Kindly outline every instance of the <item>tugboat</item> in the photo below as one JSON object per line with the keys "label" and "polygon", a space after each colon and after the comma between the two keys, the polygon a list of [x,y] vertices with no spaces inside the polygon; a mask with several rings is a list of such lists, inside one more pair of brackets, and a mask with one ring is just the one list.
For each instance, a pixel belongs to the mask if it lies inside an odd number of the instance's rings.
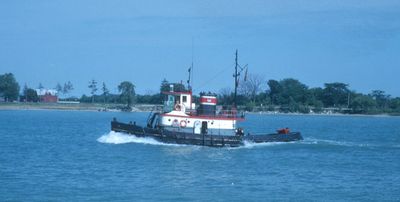
{"label": "tugboat", "polygon": [[292,132],[287,128],[278,130],[274,133],[260,135],[246,134],[242,128],[237,127],[237,123],[245,119],[244,113],[239,113],[236,107],[236,100],[239,71],[238,73],[237,52],[236,50],[236,60],[234,79],[235,77],[235,87],[234,102],[232,107],[217,107],[217,97],[213,94],[202,93],[200,96],[199,106],[197,107],[193,100],[192,92],[190,86],[190,72],[189,70],[188,91],[174,91],[174,86],[170,84],[170,90],[162,93],[164,98],[163,103],[163,109],[159,112],[149,114],[146,126],[142,126],[136,125],[136,122],[124,123],[118,121],[115,117],[111,123],[111,131],[120,132],[140,137],[149,137],[164,143],[179,144],[195,145],[215,147],[238,147],[243,145],[247,142],[259,143],[270,142],[283,142],[298,141],[303,139],[300,132]]}

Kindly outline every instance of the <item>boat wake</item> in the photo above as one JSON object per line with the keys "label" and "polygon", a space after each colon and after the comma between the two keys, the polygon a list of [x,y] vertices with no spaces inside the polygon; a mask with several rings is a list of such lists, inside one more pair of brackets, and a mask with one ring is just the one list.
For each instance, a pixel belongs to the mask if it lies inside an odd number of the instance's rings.
{"label": "boat wake", "polygon": [[135,143],[148,144],[153,145],[157,145],[176,146],[180,146],[176,144],[169,144],[163,143],[151,138],[145,137],[137,137],[133,135],[130,135],[113,131],[111,131],[107,134],[103,135],[96,140],[101,143],[114,144],[118,144]]}
{"label": "boat wake", "polygon": [[370,148],[378,148],[382,147],[391,148],[397,148],[397,146],[395,145],[384,145],[369,143],[360,143],[345,141],[328,140],[324,139],[320,139],[309,137],[307,139],[306,137],[303,141],[299,142],[300,144],[317,145],[329,145],[334,146],[351,147]]}
{"label": "boat wake", "polygon": [[302,140],[302,144],[310,144],[327,145],[339,146],[352,147],[367,147],[372,146],[371,144],[355,143],[354,142],[340,141],[332,140],[320,139],[309,137],[310,138],[305,138],[303,142]]}
{"label": "boat wake", "polygon": [[[121,144],[134,143],[145,144],[156,145],[171,146],[178,147],[191,146],[195,146],[193,145],[183,145],[166,143],[160,142],[152,138],[148,137],[137,137],[133,135],[130,135],[123,133],[112,131],[108,133],[103,135],[96,140],[101,143],[112,144]],[[243,146],[237,147],[231,147],[233,148],[228,147],[226,147],[230,149],[241,148],[249,148],[260,147],[275,146],[285,144],[289,144],[292,142],[275,142],[257,143],[246,141],[245,141]]]}
{"label": "boat wake", "polygon": [[[256,143],[249,141],[245,141],[243,146],[238,147],[234,148],[227,148],[230,149],[248,149],[262,147],[267,147],[284,145],[291,144],[315,145],[326,146],[356,147],[369,148],[378,148],[380,147],[393,148],[397,149],[400,148],[400,145],[382,145],[366,143],[359,143],[344,141],[339,141],[323,139],[319,139],[311,137],[308,137],[301,141],[293,142],[274,142]],[[112,144],[121,144],[134,143],[154,145],[171,146],[175,147],[194,146],[192,145],[184,145],[164,143],[158,141],[152,138],[146,137],[137,137],[133,135],[130,135],[113,131],[111,131],[108,133],[103,135],[96,140],[101,143]]]}

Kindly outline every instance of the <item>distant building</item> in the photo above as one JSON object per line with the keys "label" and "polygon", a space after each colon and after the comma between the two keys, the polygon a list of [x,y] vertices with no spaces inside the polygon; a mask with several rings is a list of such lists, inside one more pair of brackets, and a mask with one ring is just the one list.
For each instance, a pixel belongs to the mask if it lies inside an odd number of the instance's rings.
{"label": "distant building", "polygon": [[52,103],[56,103],[58,100],[58,95],[57,97],[58,91],[51,89],[35,89],[37,94],[39,97],[40,102]]}

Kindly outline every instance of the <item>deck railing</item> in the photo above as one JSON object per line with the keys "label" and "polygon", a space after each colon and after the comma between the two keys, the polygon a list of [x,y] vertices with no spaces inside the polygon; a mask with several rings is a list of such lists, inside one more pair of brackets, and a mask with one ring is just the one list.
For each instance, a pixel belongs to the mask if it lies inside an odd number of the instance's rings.
{"label": "deck railing", "polygon": [[207,112],[203,111],[204,114],[198,114],[196,110],[192,109],[190,110],[186,110],[186,112],[188,115],[199,116],[204,116],[220,118],[235,118],[242,119],[246,116],[245,115],[243,111],[233,110],[227,110],[229,109],[223,110],[216,110],[215,114],[213,111]]}

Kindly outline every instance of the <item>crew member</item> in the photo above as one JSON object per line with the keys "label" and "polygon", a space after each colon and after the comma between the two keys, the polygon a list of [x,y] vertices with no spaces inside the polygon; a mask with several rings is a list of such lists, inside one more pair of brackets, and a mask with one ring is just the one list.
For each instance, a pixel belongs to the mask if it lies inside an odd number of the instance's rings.
{"label": "crew member", "polygon": [[178,102],[180,101],[176,101],[175,105],[174,106],[174,110],[179,111],[181,111],[182,108],[180,103]]}

